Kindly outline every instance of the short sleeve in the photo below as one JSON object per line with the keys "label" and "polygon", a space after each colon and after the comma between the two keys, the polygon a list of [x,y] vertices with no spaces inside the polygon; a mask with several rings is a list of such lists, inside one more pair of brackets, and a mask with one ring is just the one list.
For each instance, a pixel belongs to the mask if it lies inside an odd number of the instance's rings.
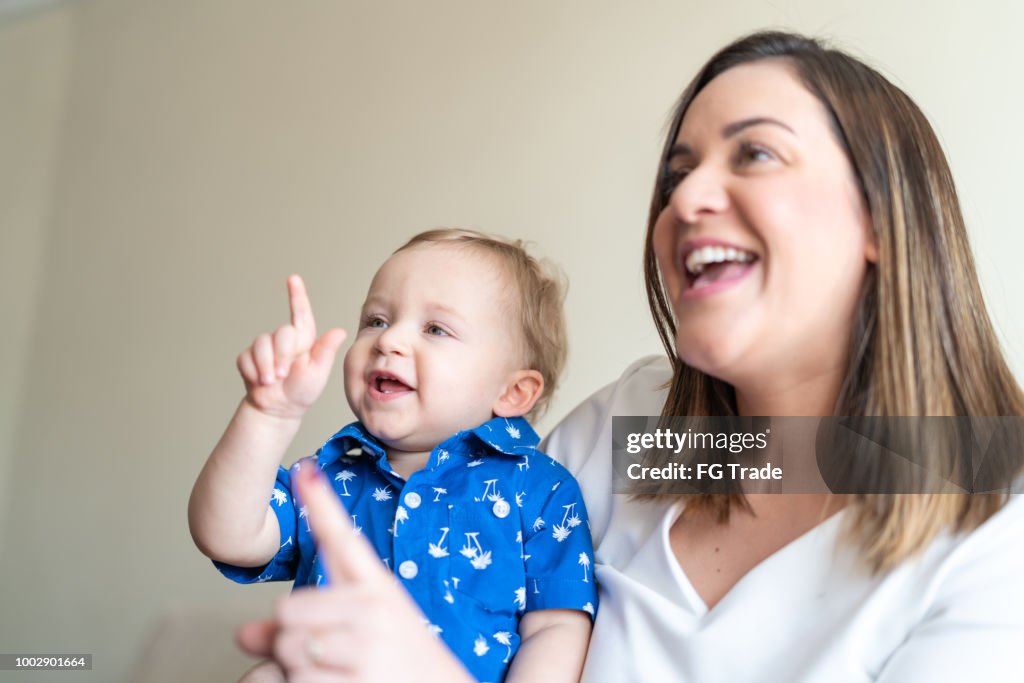
{"label": "short sleeve", "polygon": [[597,605],[597,592],[593,571],[594,553],[587,514],[578,484],[566,470],[552,461],[551,466],[555,468],[558,476],[550,480],[550,489],[545,496],[536,496],[544,502],[538,507],[525,510],[524,550],[526,577],[526,611],[545,609],[570,609],[587,611],[593,618]]}
{"label": "short sleeve", "polygon": [[214,565],[224,576],[238,583],[260,583],[270,581],[283,581],[295,579],[298,562],[298,519],[290,482],[290,472],[281,466],[278,472],[270,500],[270,506],[276,515],[279,526],[281,545],[277,553],[268,564],[257,567],[239,567],[215,561]]}

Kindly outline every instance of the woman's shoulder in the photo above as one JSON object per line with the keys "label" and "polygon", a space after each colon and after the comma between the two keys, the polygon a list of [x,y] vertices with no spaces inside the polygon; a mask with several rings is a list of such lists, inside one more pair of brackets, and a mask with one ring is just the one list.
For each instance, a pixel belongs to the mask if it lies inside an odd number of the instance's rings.
{"label": "woman's shoulder", "polygon": [[[541,445],[541,449],[560,462],[575,476],[585,499],[596,548],[600,544],[617,510],[625,503],[612,494],[612,417],[619,415],[659,415],[664,404],[671,375],[671,367],[666,357],[649,356],[632,363],[618,378],[586,399],[561,421]],[[634,531],[643,525],[628,525]]]}
{"label": "woman's shoulder", "polygon": [[611,417],[618,415],[659,415],[666,397],[667,385],[671,378],[671,367],[666,356],[650,355],[635,361],[624,370],[618,379],[598,390],[573,409],[554,429],[541,445],[541,449],[563,464],[573,473],[577,473],[596,451],[604,451],[599,447],[605,439],[610,439]]}

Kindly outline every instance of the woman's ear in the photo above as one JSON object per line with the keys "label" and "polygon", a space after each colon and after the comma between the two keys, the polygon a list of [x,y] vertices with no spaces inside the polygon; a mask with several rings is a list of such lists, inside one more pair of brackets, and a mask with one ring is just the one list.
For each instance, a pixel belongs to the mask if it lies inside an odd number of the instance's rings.
{"label": "woman's ear", "polygon": [[872,264],[877,264],[879,259],[877,239],[876,238],[872,226],[869,225],[866,231],[865,253],[865,259]]}
{"label": "woman's ear", "polygon": [[512,373],[503,393],[499,396],[492,407],[493,415],[500,417],[518,417],[529,413],[543,392],[544,380],[540,372],[533,370],[517,370]]}
{"label": "woman's ear", "polygon": [[873,222],[865,200],[861,196],[859,199],[861,205],[862,225],[864,233],[865,244],[864,249],[864,256],[867,262],[873,264],[877,264],[879,259],[879,252],[878,239],[876,235]]}

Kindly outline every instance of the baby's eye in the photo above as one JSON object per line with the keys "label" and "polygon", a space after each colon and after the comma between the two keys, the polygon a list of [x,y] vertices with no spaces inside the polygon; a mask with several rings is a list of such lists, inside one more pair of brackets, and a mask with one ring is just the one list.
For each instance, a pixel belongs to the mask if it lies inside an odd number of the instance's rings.
{"label": "baby's eye", "polygon": [[388,325],[386,320],[379,316],[369,316],[363,320],[363,327],[383,329],[387,327]]}
{"label": "baby's eye", "polygon": [[425,328],[426,334],[433,336],[449,336],[449,333],[443,328],[435,324],[430,324]]}

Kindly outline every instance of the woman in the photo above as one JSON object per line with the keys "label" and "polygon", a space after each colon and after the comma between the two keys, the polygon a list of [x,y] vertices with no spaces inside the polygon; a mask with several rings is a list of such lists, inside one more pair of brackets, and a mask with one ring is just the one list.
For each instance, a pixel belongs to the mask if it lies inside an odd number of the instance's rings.
{"label": "woman", "polygon": [[[602,600],[584,674],[585,681],[813,681],[1004,680],[1019,666],[1017,651],[1024,638],[1024,502],[999,495],[750,495],[628,498],[611,494],[611,415],[1024,415],[1024,397],[1003,359],[984,308],[950,171],[929,123],[905,94],[861,62],[799,36],[762,32],[728,46],[709,61],[681,96],[663,152],[648,224],[645,267],[649,303],[671,361],[643,360],[574,411],[552,435],[546,449],[577,474],[590,510]],[[385,630],[342,615],[360,594],[361,616],[393,608],[408,616],[404,598],[381,577],[358,572],[350,593],[293,595],[279,609],[278,625],[250,626],[240,637],[252,649],[265,651],[276,632],[277,654],[297,678],[311,673],[315,680],[422,679],[424,671],[452,681],[460,675],[444,651],[407,627],[417,653],[407,671],[380,668]],[[336,562],[356,553],[337,549]]]}

